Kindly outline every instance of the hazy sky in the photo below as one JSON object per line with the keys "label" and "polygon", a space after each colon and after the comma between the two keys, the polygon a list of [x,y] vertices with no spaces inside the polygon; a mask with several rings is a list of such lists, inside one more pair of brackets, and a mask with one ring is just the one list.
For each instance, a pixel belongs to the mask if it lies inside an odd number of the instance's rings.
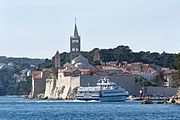
{"label": "hazy sky", "polygon": [[134,51],[141,51],[162,52],[164,51],[172,53],[176,53],[180,52],[180,0],[0,0],[0,56],[28,57],[37,58],[51,58],[58,49],[61,52],[69,52],[69,37],[73,34],[74,26],[74,17],[77,17],[77,22],[79,33],[81,37],[81,41],[82,51],[92,50],[94,48],[113,48],[119,45],[127,45]]}

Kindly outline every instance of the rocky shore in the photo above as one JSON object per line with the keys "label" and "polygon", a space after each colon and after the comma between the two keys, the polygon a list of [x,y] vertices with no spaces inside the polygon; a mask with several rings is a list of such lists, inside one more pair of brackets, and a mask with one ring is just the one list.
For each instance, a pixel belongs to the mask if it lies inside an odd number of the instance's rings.
{"label": "rocky shore", "polygon": [[171,97],[172,98],[168,101],[165,102],[168,104],[179,104],[180,106],[180,87],[177,91],[177,93]]}

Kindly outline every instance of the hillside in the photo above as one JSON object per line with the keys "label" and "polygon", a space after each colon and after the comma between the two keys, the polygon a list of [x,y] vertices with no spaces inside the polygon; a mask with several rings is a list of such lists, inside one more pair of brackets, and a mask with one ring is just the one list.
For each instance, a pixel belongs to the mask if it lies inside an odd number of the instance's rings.
{"label": "hillside", "polygon": [[14,95],[18,93],[23,94],[27,94],[30,92],[31,86],[31,77],[26,75],[29,71],[34,70],[36,70],[39,65],[45,62],[43,61],[45,60],[39,59],[21,58],[16,58],[1,56],[0,59],[0,95]]}
{"label": "hillside", "polygon": [[[138,62],[142,62],[147,64],[151,64],[160,65],[158,66],[173,68],[173,64],[175,60],[175,55],[177,54],[168,53],[164,52],[160,54],[161,53],[156,52],[152,52],[152,53],[148,51],[146,52],[142,51],[138,52],[133,52],[128,46],[124,46],[122,45],[115,48],[109,49],[102,49],[96,48],[91,51],[81,52],[82,55],[88,58],[91,64],[95,64],[93,62],[93,57],[96,50],[98,50],[100,55],[101,60],[102,62],[117,61],[121,62],[122,61],[127,61],[129,63]],[[62,65],[69,60],[69,53],[63,52],[65,53],[61,53],[61,60]]]}

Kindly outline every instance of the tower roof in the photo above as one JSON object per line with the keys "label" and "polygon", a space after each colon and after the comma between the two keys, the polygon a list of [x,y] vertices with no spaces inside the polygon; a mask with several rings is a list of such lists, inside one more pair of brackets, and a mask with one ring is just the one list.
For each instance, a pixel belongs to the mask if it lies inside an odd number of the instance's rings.
{"label": "tower roof", "polygon": [[59,52],[58,49],[55,55],[59,55]]}
{"label": "tower roof", "polygon": [[75,23],[74,36],[79,36],[78,33],[77,27],[76,23]]}
{"label": "tower roof", "polygon": [[75,18],[75,27],[74,32],[74,36],[79,36],[76,23],[77,18]]}

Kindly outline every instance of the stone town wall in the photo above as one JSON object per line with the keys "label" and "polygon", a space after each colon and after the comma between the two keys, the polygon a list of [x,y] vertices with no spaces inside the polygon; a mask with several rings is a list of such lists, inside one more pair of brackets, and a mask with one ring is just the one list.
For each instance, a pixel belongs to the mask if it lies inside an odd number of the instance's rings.
{"label": "stone town wall", "polygon": [[69,92],[73,90],[75,88],[79,87],[80,85],[80,78],[79,76],[75,76],[73,77],[69,76],[65,77],[64,76],[62,77],[61,78],[56,80],[52,79],[47,79],[46,82],[46,88],[44,97],[46,98],[46,97],[50,99],[66,99],[68,94],[69,94]]}
{"label": "stone town wall", "polygon": [[174,95],[176,93],[177,89],[178,88],[173,88],[159,87],[146,87],[146,95],[150,95],[159,96],[159,95],[168,96],[168,97]]}
{"label": "stone town wall", "polygon": [[61,98],[64,99],[68,99],[66,98],[71,97],[69,96],[72,91],[73,93],[73,89],[74,89],[80,86],[80,77],[79,76],[75,76],[73,77],[62,77],[64,78],[60,80],[60,84],[63,89],[64,86],[64,88]]}
{"label": "stone town wall", "polygon": [[44,98],[47,98],[45,97],[51,98],[53,94],[53,90],[55,89],[56,84],[56,80],[54,79],[46,79],[46,85]]}
{"label": "stone town wall", "polygon": [[80,85],[80,76],[75,76],[77,77],[63,77],[60,81],[60,85],[61,87],[64,86],[70,87],[72,91],[74,88],[81,86]]}
{"label": "stone town wall", "polygon": [[[34,88],[37,88],[33,91],[35,91],[33,95],[36,96],[41,93],[45,90],[45,96],[43,97],[46,97],[54,99],[65,99],[67,98],[69,93],[72,92],[73,89],[78,87],[81,86],[96,86],[96,84],[98,81],[102,76],[94,75],[79,75],[81,76],[77,76],[71,77],[73,76],[68,76],[64,77],[64,76],[57,80],[49,79],[47,79],[45,83],[43,80],[35,80],[34,83]],[[136,83],[135,80],[136,75],[132,75],[129,74],[125,75],[121,75],[111,76],[107,76],[107,77],[111,82],[115,82],[118,85],[122,87],[128,91],[130,95],[137,96],[139,96],[139,91],[141,88],[141,86]],[[146,95],[153,95],[155,96],[160,95],[167,96],[171,96],[176,93],[177,88],[173,88],[155,87],[146,87]],[[45,84],[46,82],[46,91],[44,83]]]}
{"label": "stone town wall", "polygon": [[42,79],[36,79],[34,80],[33,78],[32,83],[32,92],[30,97],[34,98],[37,97],[38,94],[44,94],[45,90],[46,82],[46,80]]}

